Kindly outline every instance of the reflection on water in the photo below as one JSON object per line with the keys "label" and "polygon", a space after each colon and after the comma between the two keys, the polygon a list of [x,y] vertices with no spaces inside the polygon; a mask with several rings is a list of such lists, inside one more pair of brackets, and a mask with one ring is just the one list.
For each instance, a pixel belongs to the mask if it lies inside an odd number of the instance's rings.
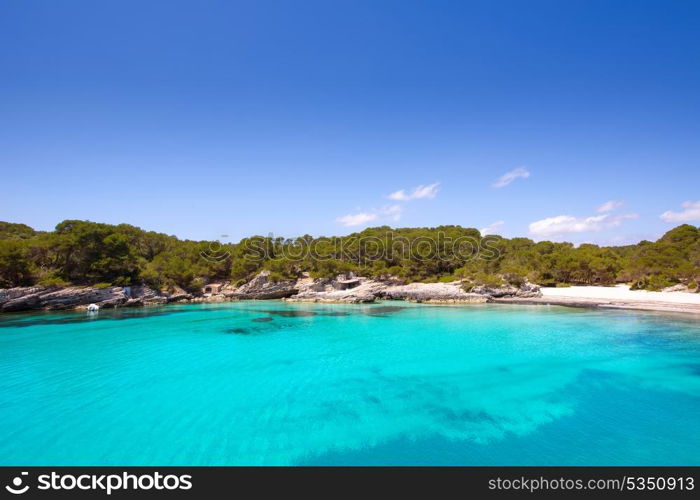
{"label": "reflection on water", "polygon": [[167,307],[140,307],[138,308],[121,308],[103,309],[93,312],[82,311],[56,312],[45,311],[12,313],[0,314],[0,328],[7,327],[26,327],[40,325],[80,323],[98,320],[115,320],[136,319],[153,316],[160,316],[186,312],[186,309],[179,309]]}

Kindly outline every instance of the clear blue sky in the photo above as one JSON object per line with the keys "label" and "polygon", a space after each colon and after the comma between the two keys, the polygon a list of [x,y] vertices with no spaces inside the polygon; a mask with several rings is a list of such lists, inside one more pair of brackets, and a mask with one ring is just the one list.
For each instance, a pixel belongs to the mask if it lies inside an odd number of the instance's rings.
{"label": "clear blue sky", "polygon": [[372,225],[425,226],[451,224],[492,229],[502,235],[607,243],[653,238],[681,222],[700,222],[700,1],[306,1],[60,1],[4,0],[0,5],[0,218],[47,230],[67,218],[131,224],[188,238],[215,239],[226,233],[234,240],[249,234],[343,234]]}

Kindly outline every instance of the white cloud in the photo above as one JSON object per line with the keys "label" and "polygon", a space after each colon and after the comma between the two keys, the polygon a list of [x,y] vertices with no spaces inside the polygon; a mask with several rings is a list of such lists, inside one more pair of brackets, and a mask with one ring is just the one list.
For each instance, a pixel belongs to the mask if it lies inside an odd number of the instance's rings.
{"label": "white cloud", "polygon": [[608,228],[619,226],[624,220],[637,218],[638,214],[628,214],[613,216],[608,214],[586,217],[576,217],[567,215],[563,215],[547,218],[534,222],[529,225],[529,231],[533,236],[546,237],[573,233],[596,232]]}
{"label": "white cloud", "polygon": [[526,169],[522,167],[519,167],[504,174],[491,185],[495,188],[500,188],[504,187],[508,185],[515,180],[519,178],[527,178],[530,176],[530,172]]}
{"label": "white cloud", "polygon": [[361,226],[370,222],[378,222],[382,220],[395,222],[400,220],[403,212],[403,206],[396,204],[385,206],[379,209],[374,209],[368,212],[361,212],[353,214],[349,214],[336,218],[336,221],[347,227]]}
{"label": "white cloud", "polygon": [[624,202],[615,200],[612,200],[605,203],[598,207],[597,212],[609,212],[614,210],[622,206]]}
{"label": "white cloud", "polygon": [[400,205],[391,205],[386,207],[385,207],[380,210],[381,215],[385,216],[393,221],[397,221],[401,218],[403,211],[403,207]]}
{"label": "white cloud", "polygon": [[[347,227],[351,227],[364,225],[370,222],[389,221],[395,222],[400,220],[403,214],[404,206],[401,204],[391,204],[376,208],[367,211],[344,215],[336,218],[336,221]],[[438,189],[439,183],[435,183],[430,185],[420,185],[407,194],[404,190],[400,190],[388,195],[388,198],[399,201],[408,201],[416,199],[431,198],[435,197]]]}
{"label": "white cloud", "polygon": [[504,221],[500,220],[492,223],[486,227],[480,230],[481,235],[484,236],[492,234],[494,234],[504,225]]}
{"label": "white cloud", "polygon": [[336,221],[347,227],[352,227],[362,225],[377,219],[377,214],[371,213],[359,213],[355,214],[348,214],[337,218]]}
{"label": "white cloud", "polygon": [[425,199],[423,198],[431,199],[436,196],[438,189],[439,183],[434,183],[429,185],[422,185],[415,187],[411,193],[407,193],[402,189],[387,195],[387,198],[398,201],[409,201],[417,199]]}
{"label": "white cloud", "polygon": [[661,214],[660,218],[667,222],[685,222],[700,221],[700,201],[687,201],[682,204],[683,210],[679,212],[667,211]]}

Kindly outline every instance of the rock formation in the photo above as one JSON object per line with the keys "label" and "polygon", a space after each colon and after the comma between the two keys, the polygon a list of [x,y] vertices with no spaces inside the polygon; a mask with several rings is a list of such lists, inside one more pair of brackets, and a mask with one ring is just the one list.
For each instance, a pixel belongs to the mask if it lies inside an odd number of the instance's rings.
{"label": "rock formation", "polygon": [[297,294],[287,299],[293,301],[316,302],[334,302],[365,303],[374,302],[383,287],[381,283],[363,278],[359,278],[348,280],[346,276],[342,275],[332,279],[314,279],[305,277],[297,281]]}
{"label": "rock formation", "polygon": [[389,286],[382,290],[380,296],[383,298],[397,300],[406,300],[414,302],[449,303],[480,303],[487,302],[488,296],[484,294],[474,293],[472,292],[468,293],[463,290],[460,281],[449,283],[414,283],[405,285]]}
{"label": "rock formation", "polygon": [[288,280],[276,282],[269,280],[270,271],[262,271],[247,283],[232,291],[227,290],[223,292],[224,296],[234,299],[279,299],[289,297],[296,294],[298,291],[296,287],[297,280]]}
{"label": "rock formation", "polygon": [[[536,297],[540,296],[539,286],[529,283],[524,283],[520,288],[509,285],[499,288],[493,288],[478,287],[470,292],[465,292],[460,281],[448,283],[423,283],[399,284],[392,280],[388,281],[378,281],[365,278],[349,278],[342,275],[334,279],[316,280],[307,277],[297,281],[298,293],[286,299],[292,301],[325,302],[349,302],[353,303],[372,302],[377,299],[400,300],[419,302],[444,303],[484,303],[495,297]],[[351,288],[346,287],[348,283],[354,283]]]}
{"label": "rock formation", "polygon": [[190,299],[191,295],[181,291],[171,294],[160,293],[145,286],[96,288],[92,287],[79,287],[49,288],[38,286],[36,287],[22,287],[7,289],[0,289],[0,311],[5,312],[42,309],[47,310],[57,310],[81,308],[85,308],[90,304],[96,304],[100,309],[107,308],[163,304],[176,301]]}
{"label": "rock formation", "polygon": [[518,287],[510,284],[506,284],[499,287],[492,287],[483,285],[474,287],[472,288],[471,293],[489,296],[494,298],[513,297],[529,298],[541,296],[540,287],[537,285],[527,282]]}
{"label": "rock formation", "polygon": [[396,280],[376,280],[350,275],[341,275],[328,279],[315,279],[306,274],[296,280],[271,281],[269,271],[262,271],[248,282],[237,288],[226,285],[219,292],[194,297],[180,288],[167,293],[157,291],[145,286],[95,288],[74,286],[62,288],[26,287],[0,290],[0,311],[5,312],[42,309],[49,310],[84,308],[93,303],[102,308],[158,305],[181,301],[200,302],[220,302],[232,300],[251,300],[283,299],[293,301],[367,303],[378,299],[438,303],[481,303],[504,298],[530,298],[542,296],[538,286],[527,282],[520,286],[506,285],[499,287],[476,286],[469,292],[465,292],[460,281],[448,283],[419,283],[403,284]]}

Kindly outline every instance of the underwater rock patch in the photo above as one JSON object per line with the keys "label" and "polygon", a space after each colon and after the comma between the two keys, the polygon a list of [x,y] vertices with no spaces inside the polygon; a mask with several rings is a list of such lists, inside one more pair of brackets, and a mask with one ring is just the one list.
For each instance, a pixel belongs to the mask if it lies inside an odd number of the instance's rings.
{"label": "underwater rock patch", "polygon": [[362,313],[370,316],[385,317],[389,315],[400,311],[406,309],[406,307],[396,306],[380,306],[376,307],[371,307]]}
{"label": "underwater rock patch", "polygon": [[259,312],[284,317],[308,317],[317,315],[317,313],[310,311],[305,311],[283,310],[261,310],[257,312]]}
{"label": "underwater rock patch", "polygon": [[236,328],[231,328],[226,330],[227,335],[228,334],[245,335],[252,333],[251,331],[245,328],[239,327],[234,327]]}
{"label": "underwater rock patch", "polygon": [[[87,321],[104,320],[114,320],[118,321],[168,315],[177,313],[188,312],[184,310],[164,310],[160,308],[132,309],[134,308],[124,309],[114,309],[102,310],[97,314],[88,316],[83,312],[77,313],[71,312],[69,316],[63,316],[55,317],[56,314],[66,314],[64,313],[47,312],[33,313],[29,316],[22,312],[4,316],[0,320],[0,328],[7,327],[27,327],[41,325],[80,323]],[[39,317],[36,317],[37,314],[43,314]]]}

